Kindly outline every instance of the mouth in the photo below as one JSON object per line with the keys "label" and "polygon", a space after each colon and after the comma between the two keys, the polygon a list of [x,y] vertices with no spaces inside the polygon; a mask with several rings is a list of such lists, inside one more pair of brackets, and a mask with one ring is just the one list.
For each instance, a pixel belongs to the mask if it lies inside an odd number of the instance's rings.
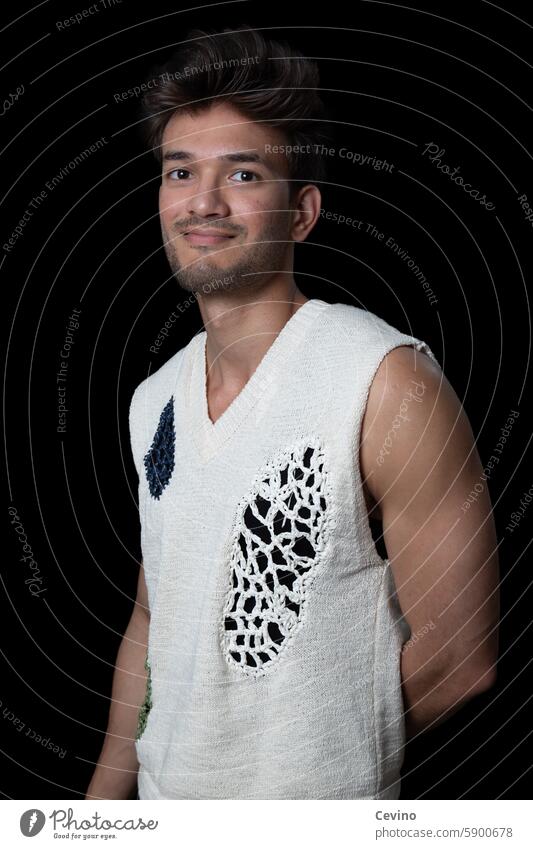
{"label": "mouth", "polygon": [[220,233],[216,231],[200,230],[192,230],[182,234],[187,242],[192,245],[216,245],[221,244],[235,237],[234,235]]}

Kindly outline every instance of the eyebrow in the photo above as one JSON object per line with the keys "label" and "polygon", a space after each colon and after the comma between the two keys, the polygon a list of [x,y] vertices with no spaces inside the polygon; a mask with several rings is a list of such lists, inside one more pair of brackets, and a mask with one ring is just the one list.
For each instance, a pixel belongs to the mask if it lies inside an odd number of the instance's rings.
{"label": "eyebrow", "polygon": [[[226,161],[239,163],[243,162],[246,163],[250,162],[260,164],[267,168],[271,168],[268,162],[258,154],[250,151],[239,151],[221,155],[215,158],[220,161]],[[163,157],[163,161],[182,161],[187,162],[194,161],[198,161],[196,157],[190,152],[182,150],[168,150]]]}

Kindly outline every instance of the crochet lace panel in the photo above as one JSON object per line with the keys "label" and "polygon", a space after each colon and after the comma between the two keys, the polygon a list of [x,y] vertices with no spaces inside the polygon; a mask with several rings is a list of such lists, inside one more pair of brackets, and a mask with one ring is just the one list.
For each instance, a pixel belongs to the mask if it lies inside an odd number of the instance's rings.
{"label": "crochet lace panel", "polygon": [[150,448],[143,460],[151,496],[158,500],[171,479],[174,468],[175,436],[173,395],[171,397],[160,415],[159,423]]}
{"label": "crochet lace panel", "polygon": [[221,628],[221,644],[226,661],[231,667],[249,675],[263,675],[278,661],[304,620],[307,588],[314,578],[326,538],[331,513],[328,481],[323,452],[318,439],[304,441],[284,451],[262,469],[251,490],[239,504],[232,536],[230,563],[231,584],[225,603]]}

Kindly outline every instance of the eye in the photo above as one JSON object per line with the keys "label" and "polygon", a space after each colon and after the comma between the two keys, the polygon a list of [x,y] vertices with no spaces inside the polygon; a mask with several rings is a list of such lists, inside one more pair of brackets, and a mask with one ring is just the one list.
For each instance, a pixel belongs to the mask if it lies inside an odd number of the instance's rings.
{"label": "eye", "polygon": [[[167,178],[173,181],[184,181],[191,173],[188,169],[178,168],[170,171],[166,174]],[[237,182],[246,183],[256,181],[260,179],[256,173],[248,170],[241,169],[234,174],[246,175],[241,179],[237,179]]]}
{"label": "eye", "polygon": [[[239,174],[243,174],[253,178],[259,179],[258,175],[254,172],[246,170],[240,170],[234,173]],[[247,180],[239,180],[236,182],[251,182],[254,180],[245,179]]]}
{"label": "eye", "polygon": [[178,174],[187,174],[191,173],[186,169],[180,168],[178,169],[172,169],[174,170],[168,172],[167,175],[168,178],[174,180],[180,180],[180,176],[176,178],[171,175]]}

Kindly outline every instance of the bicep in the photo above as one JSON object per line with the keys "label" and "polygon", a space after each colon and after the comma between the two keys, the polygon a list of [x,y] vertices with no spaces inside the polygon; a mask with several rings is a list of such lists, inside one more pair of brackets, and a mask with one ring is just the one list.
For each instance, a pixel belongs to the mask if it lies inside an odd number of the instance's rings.
{"label": "bicep", "polygon": [[[468,418],[453,389],[438,367],[421,354],[406,349],[394,353],[387,376],[378,378],[380,408],[374,417],[378,424],[368,446],[377,457],[376,443],[390,429],[390,421],[399,405],[410,398],[406,415],[400,422],[390,452],[381,463],[374,462],[368,485],[381,508],[384,538],[401,608],[413,634],[424,632],[429,654],[440,650],[443,664],[451,653],[456,657],[486,650],[487,659],[494,656],[497,638],[496,627],[499,612],[497,543],[489,493]],[[408,393],[414,379],[424,390],[416,396]],[[467,500],[472,491],[476,499]]]}

